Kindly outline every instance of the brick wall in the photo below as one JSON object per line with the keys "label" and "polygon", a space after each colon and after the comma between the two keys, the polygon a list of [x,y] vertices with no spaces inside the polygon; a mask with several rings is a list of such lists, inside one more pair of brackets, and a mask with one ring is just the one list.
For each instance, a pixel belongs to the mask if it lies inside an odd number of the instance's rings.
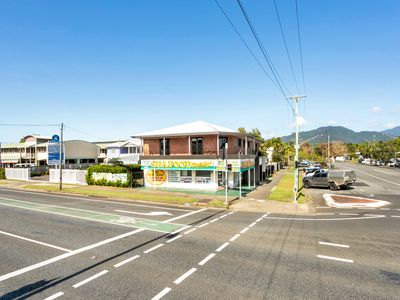
{"label": "brick wall", "polygon": [[189,154],[188,141],[188,137],[184,137],[180,138],[170,138],[170,154],[173,155],[187,155]]}

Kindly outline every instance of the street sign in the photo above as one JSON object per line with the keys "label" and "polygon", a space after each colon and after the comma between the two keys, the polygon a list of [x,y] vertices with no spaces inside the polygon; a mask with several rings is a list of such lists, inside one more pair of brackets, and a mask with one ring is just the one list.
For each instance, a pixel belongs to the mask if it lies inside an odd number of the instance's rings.
{"label": "street sign", "polygon": [[59,143],[60,141],[60,137],[57,135],[53,135],[51,141],[49,142],[54,143]]}
{"label": "street sign", "polygon": [[[60,161],[60,143],[49,143],[48,146],[48,165],[59,165]],[[65,148],[63,146],[62,156],[62,160],[64,164],[65,162],[65,157],[64,152],[65,154]]]}

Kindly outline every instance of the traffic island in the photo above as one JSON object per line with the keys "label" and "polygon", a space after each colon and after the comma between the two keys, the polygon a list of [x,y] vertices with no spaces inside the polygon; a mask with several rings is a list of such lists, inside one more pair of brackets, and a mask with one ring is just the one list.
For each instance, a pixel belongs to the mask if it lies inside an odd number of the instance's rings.
{"label": "traffic island", "polygon": [[382,207],[386,205],[390,204],[390,202],[382,200],[373,199],[362,197],[351,196],[331,194],[324,194],[323,197],[327,205],[327,206],[337,208],[365,208],[363,207],[371,208],[375,208]]}

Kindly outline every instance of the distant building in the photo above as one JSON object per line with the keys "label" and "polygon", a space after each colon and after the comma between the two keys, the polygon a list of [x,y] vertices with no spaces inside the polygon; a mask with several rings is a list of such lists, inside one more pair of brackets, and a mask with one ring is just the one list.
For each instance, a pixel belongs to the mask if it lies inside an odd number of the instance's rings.
{"label": "distant building", "polygon": [[124,164],[135,164],[139,163],[141,152],[142,154],[142,147],[140,139],[130,139],[132,140],[118,141],[96,142],[95,144],[100,148],[98,159],[99,163],[108,163],[112,159],[116,159]]}
{"label": "distant building", "polygon": [[143,139],[143,155],[141,159],[141,164],[144,171],[145,181],[145,186],[152,187],[198,189],[216,190],[225,186],[225,163],[222,159],[225,145],[228,145],[228,166],[232,167],[228,174],[228,184],[230,188],[238,187],[239,183],[248,187],[253,187],[264,178],[265,166],[265,160],[260,160],[259,153],[259,140],[252,135],[240,133],[237,131],[201,121],[194,122],[135,135],[133,137]]}

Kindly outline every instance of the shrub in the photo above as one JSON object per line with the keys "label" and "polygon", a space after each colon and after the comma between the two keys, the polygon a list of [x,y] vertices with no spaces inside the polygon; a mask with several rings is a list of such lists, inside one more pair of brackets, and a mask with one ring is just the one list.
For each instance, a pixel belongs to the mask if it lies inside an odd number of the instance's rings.
{"label": "shrub", "polygon": [[6,179],[5,173],[5,169],[4,168],[0,168],[0,180],[2,180]]}
{"label": "shrub", "polygon": [[[86,180],[88,185],[112,186],[119,187],[134,187],[139,186],[136,180],[143,178],[143,171],[141,171],[141,166],[137,164],[130,165],[126,165],[122,166],[118,165],[97,165],[87,168]],[[94,180],[92,174],[94,173],[100,173],[123,174],[127,174],[127,182],[122,182],[121,180],[113,181],[107,181],[106,179]]]}

